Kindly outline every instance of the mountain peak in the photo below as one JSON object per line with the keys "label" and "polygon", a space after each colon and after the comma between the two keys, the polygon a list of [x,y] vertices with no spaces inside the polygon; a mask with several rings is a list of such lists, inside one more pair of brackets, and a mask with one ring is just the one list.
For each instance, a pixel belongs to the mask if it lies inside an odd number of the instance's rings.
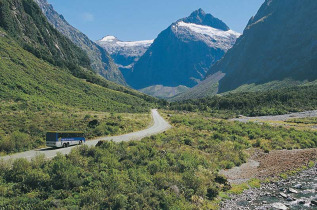
{"label": "mountain peak", "polygon": [[99,41],[105,42],[109,42],[118,41],[118,40],[115,36],[111,36],[109,35],[104,37]]}
{"label": "mountain peak", "polygon": [[198,8],[200,9],[193,11],[190,16],[182,19],[179,21],[182,21],[186,23],[192,23],[211,27],[225,31],[231,30],[230,29],[224,22],[217,18],[216,18],[210,14],[206,14],[204,10],[202,8]]}
{"label": "mountain peak", "polygon": [[198,9],[193,12],[192,13],[190,16],[205,16],[206,15],[205,11],[201,8]]}

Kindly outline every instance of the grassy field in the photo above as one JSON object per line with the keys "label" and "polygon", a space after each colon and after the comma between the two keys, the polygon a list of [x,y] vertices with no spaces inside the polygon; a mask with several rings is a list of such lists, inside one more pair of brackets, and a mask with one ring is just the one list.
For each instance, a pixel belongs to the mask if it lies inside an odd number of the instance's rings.
{"label": "grassy field", "polygon": [[40,147],[45,147],[45,135],[47,131],[58,131],[62,130],[73,131],[83,131],[88,139],[101,136],[109,136],[122,134],[144,129],[151,123],[151,118],[150,113],[115,113],[91,111],[83,111],[79,109],[58,110],[44,109],[41,111],[34,111],[17,109],[16,111],[0,111],[0,155],[15,152],[23,151]]}
{"label": "grassy field", "polygon": [[125,142],[118,144],[107,142],[98,147],[89,148],[85,146],[75,149],[67,156],[58,156],[51,160],[45,160],[41,157],[37,157],[31,162],[22,159],[14,161],[12,168],[6,163],[0,163],[0,190],[2,194],[0,198],[0,207],[7,208],[33,208],[37,209],[50,208],[78,208],[99,209],[103,208],[114,209],[145,209],[149,208],[168,209],[217,209],[218,198],[231,188],[224,177],[217,174],[219,170],[242,164],[246,161],[248,155],[244,151],[249,148],[262,148],[266,150],[316,147],[317,141],[317,133],[310,131],[305,132],[281,127],[275,127],[253,123],[229,122],[225,120],[216,119],[199,113],[180,113],[167,111],[162,114],[171,122],[174,128],[158,135],[146,138],[140,141]]}

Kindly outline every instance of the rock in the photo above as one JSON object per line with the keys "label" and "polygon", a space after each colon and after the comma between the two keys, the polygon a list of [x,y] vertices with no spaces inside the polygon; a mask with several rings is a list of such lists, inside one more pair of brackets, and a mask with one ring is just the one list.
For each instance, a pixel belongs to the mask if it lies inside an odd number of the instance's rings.
{"label": "rock", "polygon": [[308,189],[301,192],[304,194],[308,194],[316,192],[315,191],[311,189]]}
{"label": "rock", "polygon": [[295,190],[296,189],[290,188],[289,187],[288,192],[291,193],[297,194],[299,192]]}
{"label": "rock", "polygon": [[169,188],[176,194],[179,195],[180,191],[177,185],[173,185]]}
{"label": "rock", "polygon": [[285,200],[290,201],[294,201],[297,200],[291,197],[287,197],[287,199]]}
{"label": "rock", "polygon": [[61,201],[59,199],[55,200],[57,199],[51,201],[51,205],[55,207],[56,208],[60,208],[61,206]]}
{"label": "rock", "polygon": [[105,142],[106,141],[98,141],[98,144],[97,142],[96,147],[98,147],[102,146]]}
{"label": "rock", "polygon": [[283,205],[285,204],[279,203],[275,203],[271,205],[273,206],[272,207],[276,209],[283,210],[287,210],[288,209],[287,206]]}
{"label": "rock", "polygon": [[293,187],[297,189],[302,189],[303,185],[302,187],[302,184],[297,184]]}
{"label": "rock", "polygon": [[302,205],[306,203],[306,201],[304,200],[299,200],[298,203]]}
{"label": "rock", "polygon": [[312,204],[317,206],[317,200],[312,200],[311,203]]}
{"label": "rock", "polygon": [[280,195],[281,196],[284,198],[285,198],[289,197],[284,193],[283,192],[279,193]]}

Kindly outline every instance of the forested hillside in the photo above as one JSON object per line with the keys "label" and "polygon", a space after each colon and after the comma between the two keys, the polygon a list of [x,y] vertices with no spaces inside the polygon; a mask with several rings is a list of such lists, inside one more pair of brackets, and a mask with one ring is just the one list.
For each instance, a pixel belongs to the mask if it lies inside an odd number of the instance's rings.
{"label": "forested hillside", "polygon": [[195,99],[179,102],[171,103],[170,108],[176,110],[199,111],[215,112],[221,110],[237,114],[241,114],[250,116],[269,115],[277,115],[292,112],[298,112],[306,110],[312,110],[317,109],[317,85],[313,83],[310,84],[276,90],[252,92],[231,93],[220,96],[220,95],[217,96],[199,99]]}

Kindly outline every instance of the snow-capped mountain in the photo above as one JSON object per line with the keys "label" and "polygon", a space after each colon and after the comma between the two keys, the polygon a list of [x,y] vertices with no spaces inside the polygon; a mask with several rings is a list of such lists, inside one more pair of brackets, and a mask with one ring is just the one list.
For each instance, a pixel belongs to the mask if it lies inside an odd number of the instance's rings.
{"label": "snow-capped mountain", "polygon": [[189,87],[193,87],[205,77],[206,73],[214,63],[221,59],[226,52],[233,46],[240,34],[229,29],[227,25],[220,20],[214,17],[210,14],[206,14],[201,8],[193,12],[189,17],[181,19],[174,23],[165,30],[159,34],[150,47],[134,66],[130,74],[125,74],[125,78],[129,85],[137,89],[139,89],[155,85],[161,85],[171,87],[175,87],[182,85]]}
{"label": "snow-capped mountain", "polygon": [[286,81],[296,84],[308,81],[313,81],[317,79],[317,24],[316,19],[317,1],[313,0],[302,1],[294,0],[266,0],[261,7],[256,15],[250,19],[242,35],[233,46],[220,61],[213,65],[206,75],[206,79],[186,93],[177,96],[174,100],[183,100],[195,98],[200,98],[238,89],[248,91],[264,90],[291,86],[292,84],[285,85]]}
{"label": "snow-capped mountain", "polygon": [[121,69],[131,69],[135,63],[143,55],[153,42],[155,40],[133,41],[122,41],[118,39],[114,36],[107,36],[102,39],[97,41],[97,44],[107,50],[115,61],[115,62],[119,67]]}
{"label": "snow-capped mountain", "polygon": [[227,50],[231,48],[240,34],[234,31],[230,30],[225,31],[208,26],[200,25],[192,23],[186,23],[182,21],[178,22],[172,26],[172,28],[178,36],[178,37],[184,41],[202,41],[206,43],[209,47],[213,48],[217,48],[225,50]]}

